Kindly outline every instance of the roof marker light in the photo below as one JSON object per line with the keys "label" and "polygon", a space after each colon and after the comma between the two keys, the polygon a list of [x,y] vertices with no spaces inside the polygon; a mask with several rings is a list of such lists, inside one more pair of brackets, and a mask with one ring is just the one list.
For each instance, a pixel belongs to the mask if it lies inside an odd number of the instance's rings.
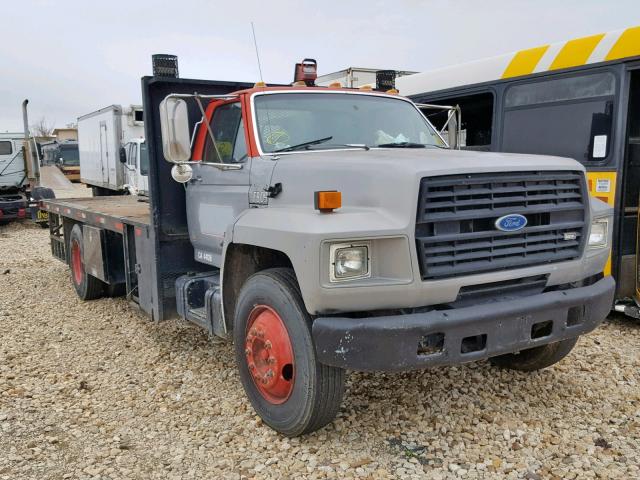
{"label": "roof marker light", "polygon": [[266,87],[266,86],[265,82],[261,81],[259,81],[254,84],[254,88],[259,88]]}
{"label": "roof marker light", "polygon": [[342,88],[342,86],[341,82],[337,81],[329,84],[329,88]]}

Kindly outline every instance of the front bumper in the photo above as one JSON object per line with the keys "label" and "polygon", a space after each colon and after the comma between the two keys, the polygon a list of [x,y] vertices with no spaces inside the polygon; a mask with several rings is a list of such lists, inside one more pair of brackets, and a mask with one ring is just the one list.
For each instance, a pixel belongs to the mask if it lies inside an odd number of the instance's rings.
{"label": "front bumper", "polygon": [[28,214],[28,206],[26,201],[21,199],[19,200],[0,200],[0,221],[6,221],[26,218]]}
{"label": "front bumper", "polygon": [[[322,317],[315,319],[312,330],[318,361],[328,365],[359,371],[405,371],[433,366],[453,365],[510,353],[578,336],[595,329],[606,317],[613,304],[615,283],[612,277],[606,277],[589,286],[560,291],[554,291],[508,301],[407,315],[379,316],[370,318]],[[419,345],[424,344],[425,338],[438,338],[440,333],[443,339],[441,350],[430,354],[418,354]],[[484,347],[471,352],[466,346],[469,338],[472,344]],[[536,331],[536,338],[532,338],[532,332]],[[485,339],[475,343],[474,339]],[[541,330],[545,336],[538,336]]]}

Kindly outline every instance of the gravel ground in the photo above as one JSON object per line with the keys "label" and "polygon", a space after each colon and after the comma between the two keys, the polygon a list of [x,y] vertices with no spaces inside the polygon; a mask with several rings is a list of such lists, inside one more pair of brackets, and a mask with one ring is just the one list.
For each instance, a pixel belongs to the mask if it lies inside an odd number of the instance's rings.
{"label": "gravel ground", "polygon": [[640,325],[618,317],[579,342],[573,353],[562,364],[530,375],[498,370],[485,362],[400,375],[351,374],[341,413],[335,422],[323,430],[299,439],[285,439],[262,424],[244,397],[233,362],[232,347],[212,340],[198,328],[176,322],[153,324],[119,298],[82,303],[76,298],[65,266],[50,256],[47,231],[25,224],[0,227],[0,479],[129,478],[187,479],[296,478],[518,478],[535,479],[608,478],[625,479],[640,478]]}

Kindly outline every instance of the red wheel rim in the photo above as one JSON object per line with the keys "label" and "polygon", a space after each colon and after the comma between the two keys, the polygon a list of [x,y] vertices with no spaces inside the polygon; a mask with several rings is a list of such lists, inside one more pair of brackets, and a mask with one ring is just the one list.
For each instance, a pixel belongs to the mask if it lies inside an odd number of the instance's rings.
{"label": "red wheel rim", "polygon": [[82,282],[83,271],[81,251],[78,240],[73,239],[71,243],[71,261],[72,273],[73,279],[76,285],[80,285]]}
{"label": "red wheel rim", "polygon": [[282,404],[290,397],[294,385],[294,362],[293,351],[289,336],[285,326],[278,313],[270,307],[265,305],[258,305],[250,312],[245,341],[245,353],[248,369],[258,390],[265,400],[273,404]]}

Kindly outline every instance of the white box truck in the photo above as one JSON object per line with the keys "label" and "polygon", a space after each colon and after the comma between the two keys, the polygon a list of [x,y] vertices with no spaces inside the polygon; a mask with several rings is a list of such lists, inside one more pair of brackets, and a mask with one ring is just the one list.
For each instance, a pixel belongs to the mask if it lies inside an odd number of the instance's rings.
{"label": "white box truck", "polygon": [[317,76],[315,83],[318,86],[328,86],[339,81],[342,87],[351,88],[357,88],[368,85],[376,89],[377,77],[377,72],[393,72],[395,78],[418,73],[413,71],[393,70],[387,70],[368,68],[350,67],[339,71]]}
{"label": "white box truck", "polygon": [[148,190],[148,160],[144,134],[143,111],[141,106],[132,105],[128,107],[112,105],[78,118],[78,137],[81,181],[92,188],[94,196],[102,196],[124,194],[146,194]]}

